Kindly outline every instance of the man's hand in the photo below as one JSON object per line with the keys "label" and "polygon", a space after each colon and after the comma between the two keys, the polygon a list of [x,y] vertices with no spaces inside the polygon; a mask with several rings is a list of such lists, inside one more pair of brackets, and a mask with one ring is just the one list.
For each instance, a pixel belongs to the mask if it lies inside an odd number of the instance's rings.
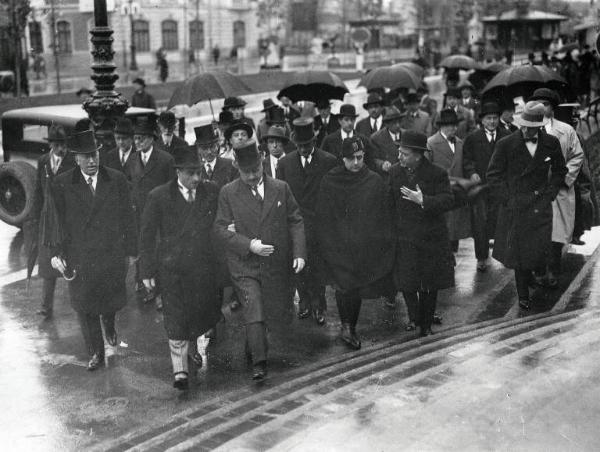
{"label": "man's hand", "polygon": [[234,223],[230,223],[232,224],[228,225],[227,230],[230,232],[236,233],[236,228]]}
{"label": "man's hand", "polygon": [[476,173],[474,173],[470,178],[471,181],[477,183],[481,183],[481,179],[479,175]]}
{"label": "man's hand", "polygon": [[382,165],[382,171],[386,172],[390,172],[389,171],[392,165],[389,161],[385,161]]}
{"label": "man's hand", "polygon": [[421,206],[423,205],[423,195],[418,185],[416,185],[416,191],[411,190],[405,186],[401,187],[401,191],[403,199],[405,199],[415,203]]}
{"label": "man's hand", "polygon": [[302,258],[295,258],[293,261],[293,268],[296,274],[302,271],[305,266],[305,260]]}
{"label": "man's hand", "polygon": [[156,285],[154,277],[149,279],[143,279],[143,283],[145,287],[148,291],[151,291],[155,289]]}
{"label": "man's hand", "polygon": [[55,256],[51,258],[51,266],[62,274],[64,274],[66,270],[66,263],[61,257]]}
{"label": "man's hand", "polygon": [[251,252],[260,256],[266,257],[270,255],[274,252],[274,246],[270,245],[263,244],[260,239],[252,239],[250,246],[250,250]]}

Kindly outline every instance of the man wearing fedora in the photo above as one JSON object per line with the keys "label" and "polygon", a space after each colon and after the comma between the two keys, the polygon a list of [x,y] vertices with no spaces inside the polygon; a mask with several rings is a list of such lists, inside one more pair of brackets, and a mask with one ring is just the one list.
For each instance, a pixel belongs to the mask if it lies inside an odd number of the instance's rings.
{"label": "man wearing fedora", "polygon": [[280,160],[286,153],[286,146],[289,144],[290,140],[286,134],[286,130],[282,127],[278,126],[271,126],[263,138],[263,141],[266,143],[267,151],[264,161],[264,165],[265,173],[269,176],[275,178],[277,177],[277,170]]}
{"label": "man wearing fedora", "polygon": [[253,129],[255,129],[255,124],[253,120],[245,116],[244,111],[247,102],[239,97],[226,97],[222,109],[224,111],[229,111],[232,113],[234,121],[239,121],[243,122],[247,124]]}
{"label": "man wearing fedora", "polygon": [[515,122],[521,130],[512,134],[497,143],[487,171],[487,181],[500,202],[497,227],[495,233],[493,257],[509,268],[514,269],[519,304],[522,309],[530,309],[529,286],[532,282],[532,270],[539,274],[544,274],[547,254],[552,238],[553,211],[552,202],[564,185],[567,169],[558,138],[541,131],[550,119],[544,116],[545,110],[544,105],[536,101],[530,101],[525,105],[523,113],[515,116]]}
{"label": "man wearing fedora", "polygon": [[293,310],[292,291],[292,272],[299,273],[304,269],[306,258],[306,248],[303,221],[297,204],[287,183],[270,177],[264,174],[262,158],[255,141],[250,141],[235,149],[236,158],[234,164],[238,170],[240,177],[222,188],[219,195],[219,205],[214,227],[216,236],[226,248],[226,257],[233,285],[242,304],[246,333],[246,351],[253,364],[253,380],[263,380],[267,373],[267,328],[289,328]]}
{"label": "man wearing fedora", "polygon": [[106,151],[101,154],[101,163],[106,166],[120,171],[124,173],[130,182],[132,178],[132,169],[137,152],[133,143],[134,130],[132,122],[129,118],[119,118],[116,122],[114,130],[114,139],[117,146]]}
{"label": "man wearing fedora", "polygon": [[277,107],[277,104],[270,98],[263,100],[263,109],[261,110],[265,115],[259,122],[256,131],[257,142],[262,142],[262,137],[267,134],[270,126],[269,121],[269,114],[271,110]]}
{"label": "man wearing fedora", "polygon": [[454,287],[454,263],[444,214],[453,207],[453,196],[447,173],[440,167],[431,163],[424,155],[427,151],[427,136],[416,131],[405,131],[401,138],[399,156],[400,162],[392,167],[390,174],[390,182],[396,243],[396,256],[393,274],[397,289],[402,291],[407,308],[409,320],[406,330],[411,332],[418,325],[422,337],[432,333],[431,328],[434,318],[438,290]]}
{"label": "man wearing fedora", "polygon": [[552,243],[549,252],[546,278],[540,282],[546,283],[551,287],[557,287],[561,269],[562,250],[565,244],[571,243],[575,222],[576,201],[575,190],[575,183],[584,162],[584,153],[576,132],[570,124],[557,120],[554,116],[554,110],[558,107],[560,100],[558,93],[547,88],[536,89],[530,99],[540,102],[545,106],[545,116],[548,120],[543,130],[547,133],[559,139],[561,150],[567,166],[567,173],[564,180],[564,184],[561,188],[552,204],[553,210]]}
{"label": "man wearing fedora", "polygon": [[[50,148],[49,152],[41,156],[38,160],[36,176],[36,185],[33,203],[32,218],[36,225],[39,225],[44,205],[51,193],[53,181],[59,175],[75,167],[75,162],[72,156],[67,150],[67,134],[64,127],[53,124],[49,127],[47,140]],[[41,307],[37,313],[46,319],[50,319],[53,314],[53,305],[56,280],[60,275],[51,265],[51,250],[44,240],[40,230],[35,238],[31,238],[38,242],[38,274],[43,279]]]}
{"label": "man wearing fedora", "polygon": [[299,295],[299,309],[298,316],[301,320],[312,315],[318,325],[323,325],[325,321],[326,302],[325,295],[325,281],[322,274],[322,261],[316,236],[315,215],[316,201],[321,180],[327,172],[337,165],[337,160],[334,156],[315,147],[316,136],[312,118],[299,118],[293,121],[294,130],[292,137],[297,149],[281,158],[280,162],[277,168],[277,177],[289,184],[292,193],[299,205],[301,214],[304,220],[304,225],[308,255],[308,262],[304,270],[297,275],[297,288]]}
{"label": "man wearing fedora", "polygon": [[[445,94],[445,108],[451,109],[455,112],[458,119],[456,136],[458,136],[462,141],[469,133],[475,129],[476,125],[472,111],[460,104],[462,97],[460,89],[456,88],[449,88]],[[439,125],[439,118],[438,123]]]}
{"label": "man wearing fedora", "polygon": [[202,358],[197,349],[197,338],[213,328],[221,317],[220,306],[215,279],[215,258],[211,236],[212,226],[216,213],[219,188],[215,184],[202,179],[203,163],[195,146],[176,149],[174,155],[177,177],[150,192],[142,217],[140,237],[140,264],[143,281],[149,291],[153,291],[157,283],[155,276],[159,276],[163,306],[164,324],[168,338],[174,377],[174,387],[181,390],[188,389],[189,359],[198,367],[202,367]]}
{"label": "man wearing fedora", "polygon": [[234,120],[228,128],[224,132],[225,139],[233,149],[241,146],[253,137],[254,133],[254,130],[247,122],[239,120]]}
{"label": "man wearing fedora", "polygon": [[55,202],[62,233],[62,240],[52,254],[51,265],[61,273],[73,275],[74,279],[69,282],[70,302],[77,314],[90,358],[88,370],[96,370],[104,364],[104,345],[101,323],[102,319],[107,344],[117,346],[117,335],[115,327],[115,313],[127,304],[125,281],[128,266],[137,254],[137,242],[134,216],[127,179],[121,172],[99,165],[99,152],[91,130],[71,135],[67,141],[67,147],[75,156],[77,167],[57,176],[54,185]]}
{"label": "man wearing fedora", "polygon": [[340,128],[340,124],[336,116],[331,113],[331,101],[327,99],[319,99],[315,106],[319,114],[314,117],[314,124],[315,128],[318,132],[316,139],[315,145],[320,148],[324,137],[334,132]]}
{"label": "man wearing fedora", "polygon": [[487,183],[486,172],[497,142],[511,133],[499,126],[500,107],[495,102],[487,102],[482,105],[480,113],[480,119],[482,127],[470,133],[465,139],[463,146],[463,175],[477,185],[470,193],[474,195],[476,191],[480,192],[470,201],[471,209],[471,220],[478,271],[485,272],[487,268],[487,262],[489,254],[489,240],[493,238],[497,219],[497,204],[487,190]]}
{"label": "man wearing fedora", "polygon": [[173,155],[175,149],[179,147],[183,147],[187,148],[188,146],[187,142],[183,139],[174,134],[175,129],[177,122],[177,120],[174,113],[170,111],[162,111],[158,118],[158,126],[160,133],[159,137],[156,139],[155,143],[157,148]]}
{"label": "man wearing fedora", "polygon": [[383,99],[381,95],[377,93],[370,93],[367,98],[367,102],[363,104],[363,108],[367,111],[369,116],[358,121],[355,126],[356,132],[365,136],[369,137],[383,127]]}
{"label": "man wearing fedora", "polygon": [[503,128],[511,133],[519,130],[518,127],[513,124],[514,119],[515,107],[513,100],[501,102],[501,111],[499,123],[499,127]]}
{"label": "man wearing fedora", "polygon": [[405,97],[406,113],[401,123],[402,129],[411,130],[422,133],[429,137],[432,135],[432,127],[431,118],[428,113],[419,109],[419,99],[417,93],[408,93]]}
{"label": "man wearing fedora", "polygon": [[374,161],[377,171],[387,180],[390,169],[392,165],[398,162],[398,145],[403,131],[401,125],[402,120],[406,114],[401,112],[395,107],[385,107],[383,118],[383,128],[372,135],[371,139],[378,151]]}
{"label": "man wearing fedora", "polygon": [[140,78],[137,78],[132,81],[135,89],[133,96],[132,94],[131,106],[134,107],[148,108],[156,110],[156,103],[154,97],[150,94],[145,91],[146,85],[144,79]]}

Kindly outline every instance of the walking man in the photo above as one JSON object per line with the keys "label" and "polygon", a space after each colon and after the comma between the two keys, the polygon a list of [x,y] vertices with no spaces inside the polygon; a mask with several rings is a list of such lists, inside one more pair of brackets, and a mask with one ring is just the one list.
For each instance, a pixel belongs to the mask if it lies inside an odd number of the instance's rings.
{"label": "walking man", "polygon": [[114,136],[116,147],[106,151],[101,154],[101,158],[105,166],[118,170],[124,173],[130,182],[132,178],[132,168],[137,155],[136,150],[133,144],[133,139],[134,131],[132,122],[127,118],[119,118],[116,123],[114,130]]}

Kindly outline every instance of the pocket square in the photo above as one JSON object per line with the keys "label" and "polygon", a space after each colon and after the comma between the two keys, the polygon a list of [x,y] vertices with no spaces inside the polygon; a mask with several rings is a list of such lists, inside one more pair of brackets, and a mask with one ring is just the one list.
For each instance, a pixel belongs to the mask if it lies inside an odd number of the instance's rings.
{"label": "pocket square", "polygon": [[278,201],[277,206],[278,207],[280,207],[282,205],[281,201]]}
{"label": "pocket square", "polygon": [[547,162],[551,160],[551,158],[549,157],[545,157],[547,158],[543,161],[546,162]]}

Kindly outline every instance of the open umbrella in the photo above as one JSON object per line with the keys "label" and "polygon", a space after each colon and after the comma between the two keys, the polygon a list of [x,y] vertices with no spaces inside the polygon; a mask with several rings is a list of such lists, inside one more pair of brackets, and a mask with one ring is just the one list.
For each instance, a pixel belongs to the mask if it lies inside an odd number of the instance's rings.
{"label": "open umbrella", "polygon": [[570,52],[575,49],[579,49],[580,47],[579,43],[575,42],[571,43],[569,43],[562,46],[558,51],[560,53],[566,53]]}
{"label": "open umbrella", "polygon": [[233,96],[237,96],[252,93],[251,89],[242,81],[237,77],[229,72],[221,71],[216,71],[212,72],[207,72],[190,78],[176,88],[169,100],[167,110],[177,105],[187,105],[191,106],[201,101],[208,100],[214,117],[211,100]]}
{"label": "open umbrella", "polygon": [[449,69],[462,69],[466,70],[473,69],[477,67],[477,62],[472,58],[466,55],[450,55],[445,58],[440,62],[440,66]]}
{"label": "open umbrella", "polygon": [[476,69],[476,71],[482,71],[496,74],[510,67],[509,65],[501,62],[491,61],[493,62],[481,63]]}
{"label": "open umbrella", "polygon": [[343,100],[345,95],[349,90],[339,76],[329,71],[310,71],[298,72],[291,74],[278,94],[278,98],[284,96],[288,97],[293,103],[304,100],[315,103],[320,100],[336,99]]}
{"label": "open umbrella", "polygon": [[417,90],[421,84],[421,79],[411,70],[404,66],[397,65],[391,66],[379,67],[370,71],[362,77],[358,85],[359,86],[363,86],[369,90],[377,88],[389,88],[391,91],[399,88],[404,88]]}
{"label": "open umbrella", "polygon": [[422,79],[425,71],[423,67],[416,63],[412,62],[400,62],[402,63],[397,63],[391,66],[392,68],[399,67],[404,67],[412,71],[418,78]]}
{"label": "open umbrella", "polygon": [[560,90],[566,86],[566,82],[558,73],[543,65],[523,65],[510,67],[500,72],[490,80],[483,90],[482,96],[495,90],[500,90],[519,91],[518,94],[527,96],[528,92],[540,87],[546,87]]}
{"label": "open umbrella", "polygon": [[480,63],[475,71],[468,76],[468,81],[472,83],[478,91],[481,91],[486,85],[494,76],[497,73],[509,67],[510,66],[500,62],[491,62],[487,63]]}

